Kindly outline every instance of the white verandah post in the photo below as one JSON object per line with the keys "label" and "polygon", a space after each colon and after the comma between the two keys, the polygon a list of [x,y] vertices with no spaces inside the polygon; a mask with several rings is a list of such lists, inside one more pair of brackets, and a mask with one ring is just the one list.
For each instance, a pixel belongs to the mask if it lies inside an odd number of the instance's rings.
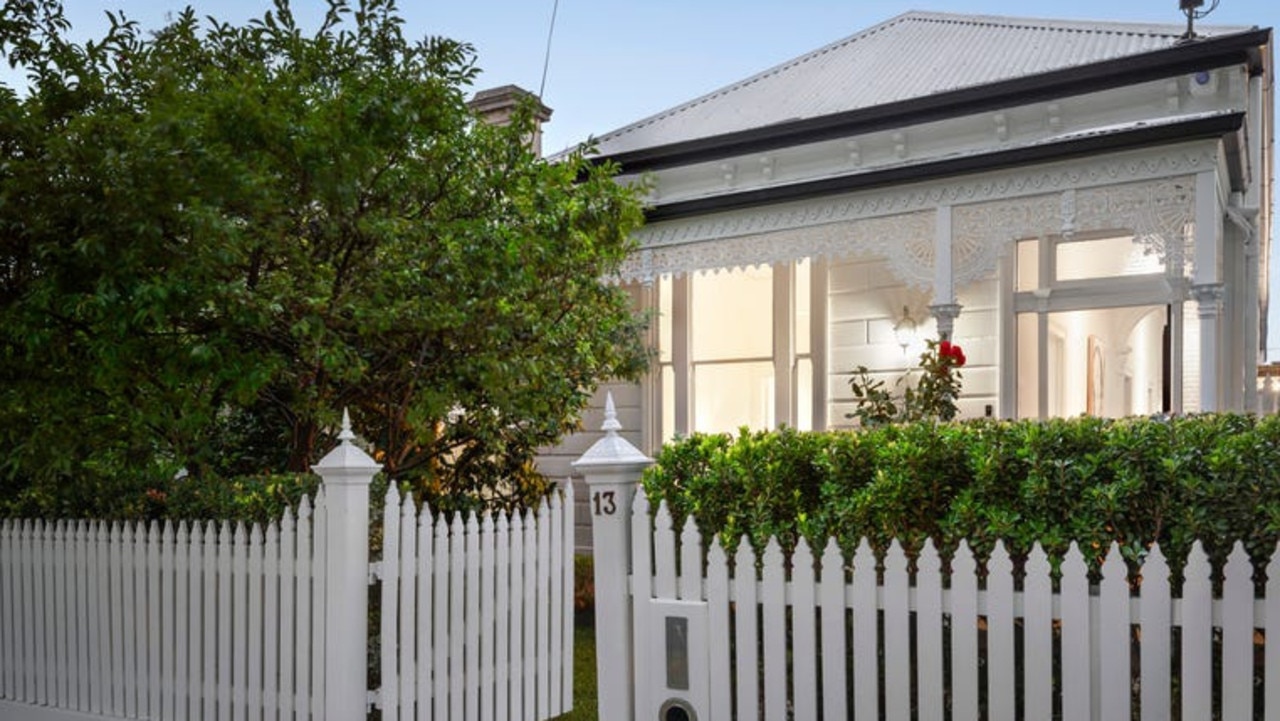
{"label": "white verandah post", "polygon": [[606,397],[605,420],[602,429],[607,434],[571,465],[581,472],[588,487],[593,536],[598,705],[599,718],[625,720],[634,719],[633,690],[634,640],[632,630],[632,605],[629,584],[631,569],[631,526],[632,502],[642,471],[654,462],[617,433],[621,430],[611,393]]}
{"label": "white verandah post", "polygon": [[955,320],[959,317],[962,307],[956,301],[954,286],[953,251],[953,210],[951,206],[939,206],[936,213],[935,236],[935,272],[933,304],[928,308],[935,319],[939,340],[952,341]]}
{"label": "white verandah post", "polygon": [[1225,293],[1221,267],[1222,259],[1222,213],[1219,201],[1219,188],[1217,176],[1213,170],[1197,173],[1195,187],[1194,275],[1191,293],[1197,304],[1200,327],[1200,412],[1211,412],[1223,410],[1221,390],[1224,386],[1222,376],[1222,305]]}
{"label": "white verandah post", "polygon": [[325,595],[325,616],[322,627],[326,642],[323,663],[325,717],[331,721],[361,721],[366,718],[367,686],[364,670],[367,662],[369,543],[369,485],[382,466],[351,442],[355,439],[348,414],[344,411],[342,432],[338,435],[341,444],[311,468],[323,479],[327,532],[324,541],[326,587],[317,591]]}

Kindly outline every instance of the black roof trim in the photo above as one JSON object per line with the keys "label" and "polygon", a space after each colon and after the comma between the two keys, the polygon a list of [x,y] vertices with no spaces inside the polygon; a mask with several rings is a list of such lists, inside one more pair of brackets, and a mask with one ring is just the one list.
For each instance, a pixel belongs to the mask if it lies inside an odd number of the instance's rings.
{"label": "black roof trim", "polygon": [[1083,94],[1193,72],[1247,62],[1254,66],[1260,56],[1256,48],[1270,42],[1271,30],[1267,28],[1187,42],[1159,50],[869,107],[630,151],[594,158],[594,162],[617,162],[624,173],[644,172],[834,139],[851,135],[946,119],[1045,100]]}
{"label": "black roof trim", "polygon": [[1072,138],[1063,141],[866,172],[658,205],[646,211],[646,221],[653,222],[760,205],[772,204],[938,178],[995,170],[1024,164],[1057,161],[1090,154],[1168,144],[1187,140],[1223,136],[1243,128],[1245,115],[1242,111],[1116,132]]}

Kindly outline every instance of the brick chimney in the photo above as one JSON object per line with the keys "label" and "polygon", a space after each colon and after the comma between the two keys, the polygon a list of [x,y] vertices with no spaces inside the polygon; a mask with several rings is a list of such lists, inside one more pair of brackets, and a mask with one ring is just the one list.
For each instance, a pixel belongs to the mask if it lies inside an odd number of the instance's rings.
{"label": "brick chimney", "polygon": [[527,99],[532,98],[536,104],[535,119],[535,129],[533,135],[529,140],[531,148],[538,157],[542,155],[541,141],[542,137],[541,129],[542,123],[549,121],[553,111],[543,104],[534,94],[515,85],[506,85],[494,88],[478,91],[468,104],[484,122],[499,126],[507,126],[516,107]]}

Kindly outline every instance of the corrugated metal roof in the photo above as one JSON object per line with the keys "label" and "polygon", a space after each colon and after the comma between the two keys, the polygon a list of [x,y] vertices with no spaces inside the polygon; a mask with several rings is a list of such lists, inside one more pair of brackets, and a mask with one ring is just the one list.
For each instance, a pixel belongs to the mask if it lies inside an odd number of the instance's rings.
{"label": "corrugated metal roof", "polygon": [[[955,14],[913,11],[899,16],[749,78],[599,137],[599,151],[606,155],[766,126],[779,122],[816,117],[1138,54],[1172,46],[1185,30],[1185,25],[1055,20]],[[1207,37],[1249,30],[1243,26],[1198,26],[1196,31]]]}

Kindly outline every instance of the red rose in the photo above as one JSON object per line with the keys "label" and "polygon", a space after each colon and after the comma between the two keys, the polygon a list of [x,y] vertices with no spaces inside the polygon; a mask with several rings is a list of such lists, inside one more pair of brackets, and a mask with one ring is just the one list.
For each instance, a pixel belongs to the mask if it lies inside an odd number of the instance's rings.
{"label": "red rose", "polygon": [[939,342],[938,350],[940,357],[946,357],[951,359],[953,365],[957,367],[964,366],[967,360],[961,347],[946,340]]}

